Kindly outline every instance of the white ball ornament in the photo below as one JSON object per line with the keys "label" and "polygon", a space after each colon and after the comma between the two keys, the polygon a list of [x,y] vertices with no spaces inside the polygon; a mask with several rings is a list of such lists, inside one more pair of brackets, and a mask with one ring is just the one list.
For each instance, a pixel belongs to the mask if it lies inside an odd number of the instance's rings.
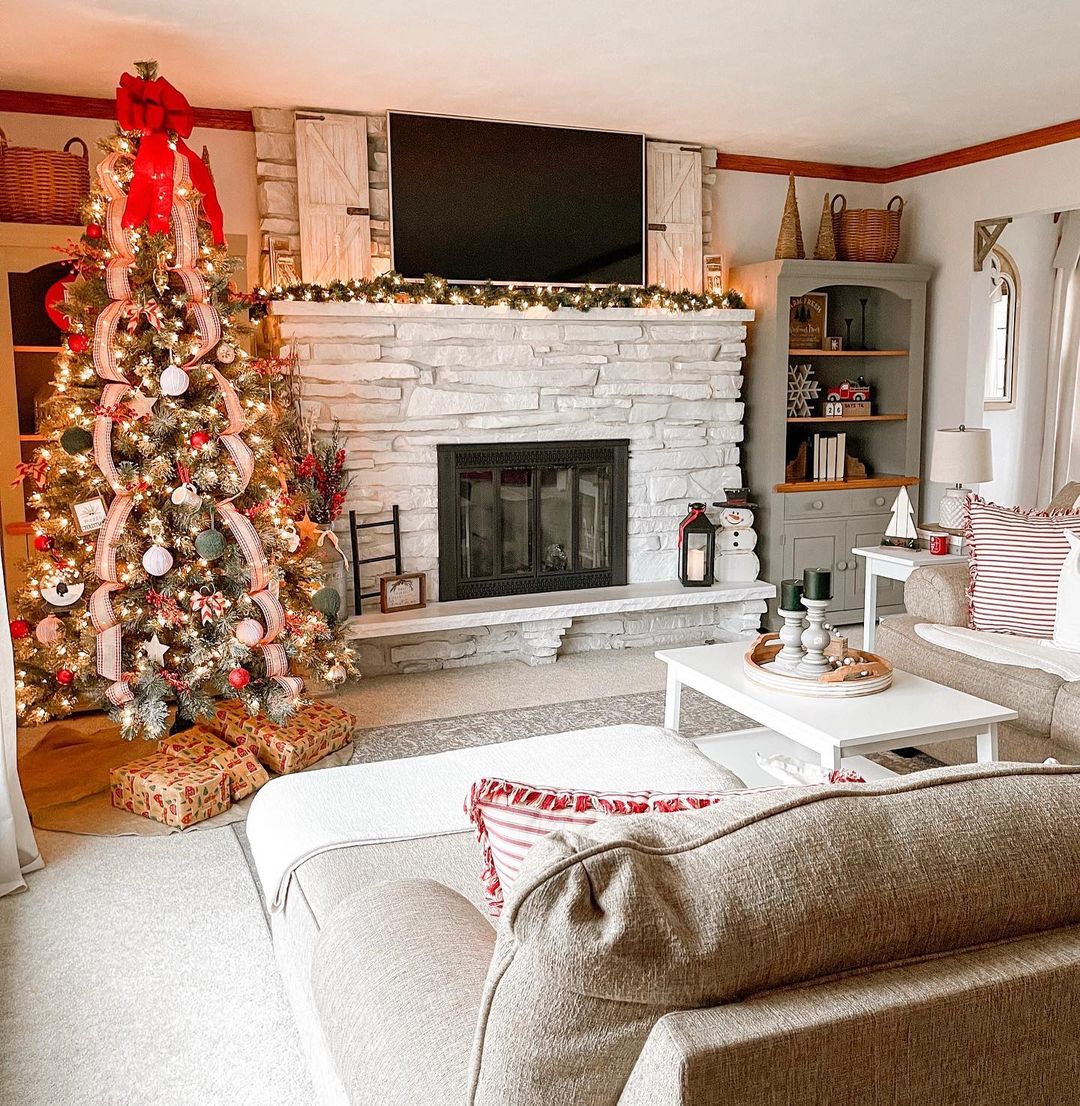
{"label": "white ball ornament", "polygon": [[171,365],[160,374],[159,385],[162,394],[169,396],[177,396],[185,393],[189,385],[189,378],[187,373],[177,366]]}
{"label": "white ball ornament", "polygon": [[228,343],[224,342],[219,344],[216,353],[216,358],[219,363],[226,364],[232,363],[236,357],[236,351],[234,347]]}
{"label": "white ball ornament", "polygon": [[245,645],[252,649],[260,643],[264,635],[263,626],[255,619],[243,619],[236,626],[234,632],[236,638]]}
{"label": "white ball ornament", "polygon": [[340,664],[336,663],[327,670],[326,677],[329,682],[336,684],[344,682],[347,676],[346,669]]}
{"label": "white ball ornament", "polygon": [[159,545],[154,545],[147,549],[142,558],[142,566],[148,574],[156,577],[165,575],[173,566],[174,560],[169,550]]}
{"label": "white ball ornament", "polygon": [[35,636],[40,643],[47,645],[55,644],[64,637],[64,629],[62,621],[54,615],[49,615],[42,619],[38,624],[35,630]]}

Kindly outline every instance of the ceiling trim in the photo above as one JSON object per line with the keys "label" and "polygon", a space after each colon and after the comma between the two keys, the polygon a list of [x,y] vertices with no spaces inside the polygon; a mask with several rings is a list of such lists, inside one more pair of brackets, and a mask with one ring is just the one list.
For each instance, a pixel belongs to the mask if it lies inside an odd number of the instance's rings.
{"label": "ceiling trim", "polygon": [[[102,98],[0,89],[0,111],[86,118],[115,119],[115,98]],[[242,110],[194,107],[194,123],[195,127],[240,131],[255,131],[251,112]]]}
{"label": "ceiling trim", "polygon": [[1072,140],[1080,139],[1080,118],[887,167],[858,166],[821,162],[718,153],[716,168],[734,171],[796,176],[882,184],[895,182]]}

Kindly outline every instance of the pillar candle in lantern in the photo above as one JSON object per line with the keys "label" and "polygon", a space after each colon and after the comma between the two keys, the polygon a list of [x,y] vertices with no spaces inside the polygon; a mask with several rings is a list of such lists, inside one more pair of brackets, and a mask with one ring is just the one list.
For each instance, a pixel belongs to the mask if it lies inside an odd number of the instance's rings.
{"label": "pillar candle in lantern", "polygon": [[698,581],[704,580],[705,574],[705,548],[690,548],[687,552],[687,576],[689,580]]}

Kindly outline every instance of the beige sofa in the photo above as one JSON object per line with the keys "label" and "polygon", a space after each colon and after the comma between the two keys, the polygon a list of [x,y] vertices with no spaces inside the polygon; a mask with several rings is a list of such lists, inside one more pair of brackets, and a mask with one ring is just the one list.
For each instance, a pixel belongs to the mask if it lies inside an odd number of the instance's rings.
{"label": "beige sofa", "polygon": [[[999,754],[1005,760],[1039,762],[1051,756],[1068,763],[1080,763],[1080,683],[1070,682],[1040,670],[996,664],[932,645],[917,635],[914,627],[921,622],[966,627],[968,568],[963,563],[916,568],[905,584],[904,600],[907,614],[888,617],[878,625],[875,650],[901,669],[1017,710],[1019,720],[999,727]],[[927,751],[952,764],[975,760],[974,740],[935,744]]]}
{"label": "beige sofa", "polygon": [[296,871],[284,913],[275,916],[275,943],[286,972],[302,977],[333,1078],[349,1103],[497,1106],[649,1106],[681,1103],[786,1106],[1076,1104],[1080,1095],[1080,767],[994,764],[951,767],[864,785],[744,791],[719,806],[687,813],[608,818],[583,831],[553,834],[534,846],[495,929],[480,910],[477,848],[466,833],[338,850],[314,856]]}

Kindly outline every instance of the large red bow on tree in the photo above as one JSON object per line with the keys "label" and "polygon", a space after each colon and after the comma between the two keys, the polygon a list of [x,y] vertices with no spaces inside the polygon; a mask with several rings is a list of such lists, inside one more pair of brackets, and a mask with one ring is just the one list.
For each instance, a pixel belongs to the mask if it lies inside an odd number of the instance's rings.
{"label": "large red bow on tree", "polygon": [[190,136],[194,123],[194,113],[186,98],[164,78],[147,79],[126,73],[120,78],[116,102],[117,118],[122,130],[141,131],[143,135],[135,161],[134,172],[122,221],[125,227],[136,227],[146,222],[152,234],[168,232],[173,193],[173,149],[170,145],[169,132],[176,133],[175,150],[187,159],[190,179],[202,196],[202,205],[211,226],[215,243],[224,244],[223,217],[213,181],[208,168],[183,140]]}

